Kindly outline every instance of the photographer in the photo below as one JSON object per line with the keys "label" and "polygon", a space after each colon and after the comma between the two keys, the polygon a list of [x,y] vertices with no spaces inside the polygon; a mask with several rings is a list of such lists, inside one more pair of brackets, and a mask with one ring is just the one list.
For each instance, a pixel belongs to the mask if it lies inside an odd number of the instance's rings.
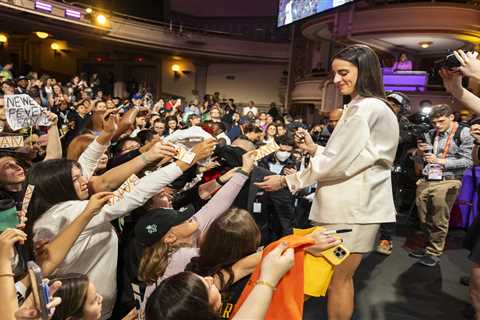
{"label": "photographer", "polygon": [[413,257],[418,258],[420,263],[426,266],[433,267],[439,263],[439,257],[443,252],[448,231],[449,225],[450,211],[459,192],[464,171],[472,166],[472,156],[473,140],[468,127],[463,127],[454,121],[454,116],[451,109],[448,105],[439,105],[432,108],[431,119],[434,128],[425,135],[425,141],[419,141],[417,155],[423,156],[425,164],[422,172],[424,177],[417,182],[416,202],[420,221],[426,230],[427,242],[426,248],[409,253]]}
{"label": "photographer", "polygon": [[[400,92],[392,92],[387,95],[387,100],[391,101],[392,108],[397,117],[399,126],[399,143],[394,162],[394,166],[392,172],[392,186],[395,203],[398,212],[401,200],[401,192],[408,183],[410,179],[409,180],[407,169],[409,155],[416,146],[416,140],[414,134],[411,129],[412,125],[406,116],[409,112],[411,107],[409,98],[404,94]],[[380,235],[379,244],[377,245],[376,252],[386,255],[390,255],[392,251],[393,247],[391,238],[395,230],[395,223],[383,223],[380,227]]]}
{"label": "photographer", "polygon": [[442,78],[445,89],[454,97],[475,113],[480,114],[480,98],[462,86],[462,76],[470,77],[479,81],[480,79],[480,62],[477,58],[478,56],[478,52],[468,52],[466,53],[461,50],[453,51],[461,67],[448,69],[446,68],[442,68],[439,73]]}
{"label": "photographer", "polygon": [[333,133],[334,130],[341,118],[343,113],[343,109],[339,108],[338,108],[329,113],[327,125],[323,128],[323,130],[319,136],[314,138],[316,138],[315,142],[321,145],[322,146],[326,146],[327,143]]}

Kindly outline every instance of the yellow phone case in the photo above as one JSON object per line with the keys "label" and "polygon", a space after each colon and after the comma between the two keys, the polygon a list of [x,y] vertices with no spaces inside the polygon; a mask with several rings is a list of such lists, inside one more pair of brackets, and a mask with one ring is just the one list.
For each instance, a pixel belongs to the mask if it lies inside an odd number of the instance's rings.
{"label": "yellow phone case", "polygon": [[333,247],[322,252],[323,257],[325,257],[328,261],[334,265],[338,265],[344,261],[350,254],[350,252],[341,244],[337,245],[339,246]]}

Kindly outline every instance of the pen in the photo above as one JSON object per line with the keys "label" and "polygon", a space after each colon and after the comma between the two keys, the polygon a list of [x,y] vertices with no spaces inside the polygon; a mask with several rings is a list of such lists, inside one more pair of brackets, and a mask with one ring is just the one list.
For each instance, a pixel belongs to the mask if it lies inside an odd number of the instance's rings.
{"label": "pen", "polygon": [[323,233],[327,235],[332,234],[345,233],[350,232],[353,230],[351,229],[339,229],[335,230],[328,230],[324,232]]}

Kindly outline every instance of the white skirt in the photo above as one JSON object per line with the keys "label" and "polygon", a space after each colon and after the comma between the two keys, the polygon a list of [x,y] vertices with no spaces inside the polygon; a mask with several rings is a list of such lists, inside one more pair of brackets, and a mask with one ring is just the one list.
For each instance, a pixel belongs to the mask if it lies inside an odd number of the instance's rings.
{"label": "white skirt", "polygon": [[375,247],[376,239],[377,234],[381,224],[333,224],[317,223],[312,221],[313,225],[321,226],[326,228],[330,230],[341,229],[351,229],[353,231],[334,235],[343,238],[343,245],[352,253],[368,253],[372,251]]}

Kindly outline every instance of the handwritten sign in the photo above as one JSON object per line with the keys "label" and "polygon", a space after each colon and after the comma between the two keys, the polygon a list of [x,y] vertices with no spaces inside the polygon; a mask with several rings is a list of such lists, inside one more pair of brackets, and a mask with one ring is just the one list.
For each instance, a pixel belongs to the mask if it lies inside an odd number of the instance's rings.
{"label": "handwritten sign", "polygon": [[113,205],[118,201],[123,199],[125,195],[133,190],[134,186],[138,184],[140,180],[135,174],[133,174],[115,191],[113,192],[113,196],[110,200],[110,205]]}
{"label": "handwritten sign", "polygon": [[16,148],[23,147],[24,145],[24,140],[23,136],[0,136],[0,149],[3,148]]}
{"label": "handwritten sign", "polygon": [[34,185],[28,185],[22,202],[22,213],[26,215],[31,198],[34,190]]}
{"label": "handwritten sign", "polygon": [[280,148],[275,141],[270,142],[270,143],[263,146],[262,146],[256,150],[255,159],[257,161],[270,154],[279,150]]}
{"label": "handwritten sign", "polygon": [[50,122],[47,117],[47,115],[43,112],[43,108],[32,98],[26,94],[19,94],[15,95],[8,95],[4,96],[4,101],[6,108],[6,118],[9,125],[13,130],[17,130],[33,126],[49,126]]}

